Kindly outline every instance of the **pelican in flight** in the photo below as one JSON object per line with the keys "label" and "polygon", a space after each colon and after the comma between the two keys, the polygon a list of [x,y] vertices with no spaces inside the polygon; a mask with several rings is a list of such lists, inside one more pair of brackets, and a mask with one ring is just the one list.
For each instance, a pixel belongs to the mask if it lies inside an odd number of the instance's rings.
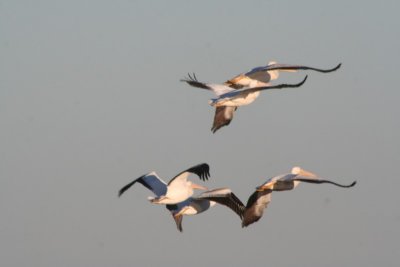
{"label": "pelican in flight", "polygon": [[209,174],[209,164],[203,163],[192,167],[180,173],[170,180],[167,185],[154,171],[144,175],[136,179],[130,183],[121,188],[119,192],[119,196],[120,196],[133,185],[137,182],[141,184],[146,187],[153,192],[156,196],[155,198],[149,197],[150,202],[157,204],[176,204],[186,200],[193,195],[194,189],[198,189],[207,190],[207,188],[203,186],[194,183],[188,180],[189,174],[196,174],[202,181],[208,180]]}
{"label": "pelican in flight", "polygon": [[[275,62],[271,62],[265,66],[256,67],[247,72],[238,75],[226,81],[223,85],[213,84],[208,84],[211,88],[206,86],[202,83],[198,83],[197,79],[194,74],[192,78],[189,74],[189,78],[181,81],[186,82],[192,86],[212,90],[217,94],[219,99],[221,94],[222,94],[236,90],[247,88],[262,87],[269,86],[269,82],[278,78],[281,71],[291,72],[295,72],[298,70],[311,70],[324,73],[328,73],[336,70],[340,68],[341,64],[339,64],[335,67],[331,69],[322,69],[300,65],[278,64]],[[240,105],[228,105],[227,102],[224,106],[222,101],[215,101],[215,100],[210,102],[215,105],[215,113],[213,125],[211,129],[213,133],[222,127],[230,124],[234,113]],[[242,95],[244,105],[250,104],[252,102],[258,97],[260,92],[258,89],[250,93]],[[273,87],[268,89],[274,89]]]}
{"label": "pelican in flight", "polygon": [[[242,227],[246,227],[251,224],[258,221],[263,215],[264,211],[271,200],[271,193],[274,191],[284,191],[294,189],[301,182],[319,184],[328,183],[339,187],[346,188],[352,187],[356,184],[356,180],[349,185],[343,185],[329,180],[321,179],[316,175],[299,167],[293,167],[291,173],[279,175],[270,179],[263,184],[257,187],[255,192],[248,199],[246,206],[241,206],[237,200],[235,203],[240,206],[236,209],[243,211]],[[213,200],[219,203],[222,198]]]}
{"label": "pelican in flight", "polygon": [[247,87],[238,89],[222,84],[215,84],[199,82],[194,73],[192,77],[189,73],[188,78],[180,81],[185,82],[194,87],[210,90],[216,94],[217,98],[214,98],[209,101],[210,105],[216,108],[216,112],[212,129],[213,133],[214,133],[221,127],[229,124],[233,117],[233,112],[238,108],[236,107],[247,105],[253,102],[259,95],[262,90],[289,88],[294,88],[302,86],[307,78],[307,76],[300,82],[296,84],[285,84],[271,85]]}
{"label": "pelican in flight", "polygon": [[[183,215],[195,215],[203,212],[214,206],[217,202],[210,199],[220,199],[219,203],[230,208],[242,219],[243,217],[243,211],[244,207],[242,203],[233,193],[229,188],[220,188],[203,192],[203,193],[196,197],[191,197],[181,202],[174,204],[167,204],[166,207],[170,212],[176,224],[178,230],[181,232],[183,231],[182,225]],[[150,190],[157,196],[159,197],[167,191],[167,185],[154,175],[149,175],[137,181]],[[120,197],[130,186],[128,188],[124,187],[118,192]]]}
{"label": "pelican in flight", "polygon": [[182,225],[183,215],[195,215],[203,212],[214,206],[217,202],[228,207],[238,215],[241,220],[243,219],[244,206],[240,200],[234,194],[229,188],[220,188],[203,192],[203,193],[196,197],[192,197],[180,203],[171,205],[166,205],[167,209],[171,212],[175,222],[178,230],[181,232],[183,231]]}

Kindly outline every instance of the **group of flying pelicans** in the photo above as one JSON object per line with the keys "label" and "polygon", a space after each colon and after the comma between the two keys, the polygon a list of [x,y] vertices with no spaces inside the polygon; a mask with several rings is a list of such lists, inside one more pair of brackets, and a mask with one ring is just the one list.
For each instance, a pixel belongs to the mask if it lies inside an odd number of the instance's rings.
{"label": "group of flying pelicans", "polygon": [[[255,192],[249,197],[246,205],[227,187],[210,190],[203,186],[191,182],[188,178],[193,173],[204,181],[209,179],[209,164],[202,163],[183,171],[166,183],[153,171],[138,178],[121,188],[119,192],[119,197],[134,184],[138,182],[153,192],[156,197],[149,197],[150,202],[156,204],[164,204],[171,213],[176,223],[178,230],[182,232],[182,223],[183,215],[194,215],[204,212],[217,203],[228,207],[240,217],[243,228],[257,221],[263,216],[264,211],[271,199],[271,193],[275,191],[285,191],[294,189],[301,182],[319,184],[327,183],[344,188],[349,188],[355,186],[356,180],[348,185],[339,184],[330,180],[322,179],[315,174],[298,167],[293,167],[290,173],[279,175],[269,179],[264,183],[256,188]],[[181,80],[192,86],[213,91],[217,97],[210,100],[209,104],[215,108],[214,122],[211,130],[214,133],[223,126],[227,126],[231,122],[234,113],[239,106],[247,105],[253,102],[263,90],[300,87],[306,81],[307,76],[298,84],[283,84],[271,85],[269,82],[278,78],[280,71],[294,72],[298,70],[311,70],[324,73],[332,72],[340,68],[341,64],[331,69],[321,69],[299,65],[279,64],[271,61],[268,65],[254,68],[247,72],[236,76],[222,84],[216,84],[199,82],[195,74],[188,74],[188,78]],[[194,189],[207,190],[197,196],[193,196]]]}

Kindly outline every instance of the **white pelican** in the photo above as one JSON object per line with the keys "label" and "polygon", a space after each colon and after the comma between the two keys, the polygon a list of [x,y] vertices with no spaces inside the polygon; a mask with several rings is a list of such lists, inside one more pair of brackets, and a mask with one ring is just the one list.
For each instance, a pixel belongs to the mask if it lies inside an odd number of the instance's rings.
{"label": "white pelican", "polygon": [[204,192],[196,197],[192,197],[180,203],[166,206],[171,213],[176,223],[177,229],[181,232],[183,231],[182,227],[182,223],[183,215],[195,215],[203,212],[214,206],[217,200],[219,204],[224,205],[228,207],[232,210],[242,219],[243,217],[244,206],[242,203],[234,194],[229,188],[218,188],[220,189],[215,189]]}
{"label": "white pelican", "polygon": [[[236,89],[240,89],[246,87],[257,87],[268,86],[270,81],[279,78],[279,71],[294,72],[298,70],[311,70],[324,73],[328,73],[336,70],[340,68],[341,64],[339,64],[335,67],[331,69],[322,69],[300,65],[282,64],[278,64],[275,62],[269,62],[269,64],[265,66],[256,67],[247,72],[238,75],[226,81],[223,85]],[[223,126],[228,126],[233,118],[233,113],[237,110],[238,106],[216,105],[216,107],[213,125],[211,130],[214,133]],[[258,97],[259,93],[258,92],[246,97],[252,102]],[[193,78],[189,76],[190,80],[198,81],[195,76]],[[203,87],[197,86],[194,84],[190,84],[193,86],[208,89]],[[225,88],[223,91],[228,92]],[[217,96],[219,91],[217,89]],[[183,81],[189,80],[187,79]]]}
{"label": "white pelican", "polygon": [[300,182],[313,183],[318,184],[327,183],[332,184],[339,187],[348,188],[352,187],[356,184],[356,180],[349,185],[343,185],[329,180],[321,179],[315,174],[307,171],[299,167],[293,167],[290,173],[276,176],[268,180],[262,185],[257,187],[255,192],[249,198],[247,203],[242,222],[242,227],[245,227],[259,220],[262,216],[264,210],[268,204],[271,200],[271,195],[272,191],[284,191],[293,189],[298,186]]}
{"label": "white pelican", "polygon": [[192,167],[180,173],[170,180],[171,181],[167,184],[160,178],[157,175],[154,171],[138,178],[133,181],[122,188],[119,192],[119,197],[128,189],[137,182],[141,183],[143,185],[152,191],[158,197],[154,198],[149,196],[149,200],[153,203],[158,204],[174,204],[179,203],[187,199],[193,195],[193,190],[198,189],[207,190],[207,188],[197,184],[193,183],[187,179],[190,174],[196,174],[202,181],[208,180],[209,174],[209,164],[203,163]]}
{"label": "white pelican", "polygon": [[294,84],[281,84],[275,85],[253,86],[238,89],[222,84],[212,84],[199,82],[194,74],[192,77],[189,73],[187,80],[186,78],[180,81],[185,82],[192,86],[213,91],[217,96],[217,98],[211,99],[209,102],[210,105],[215,107],[216,109],[213,126],[211,130],[215,133],[221,127],[229,124],[233,117],[233,112],[240,106],[247,105],[253,102],[259,95],[262,90],[289,88],[299,87],[307,80],[307,75],[300,83]]}
{"label": "white pelican", "polygon": [[[296,187],[300,182],[313,183],[318,184],[327,183],[332,184],[336,186],[346,188],[352,187],[357,183],[355,181],[349,185],[344,185],[328,180],[318,178],[315,174],[304,170],[299,167],[294,167],[290,173],[277,176],[270,179],[260,186],[257,187],[255,192],[250,196],[245,207],[244,206],[240,207],[239,201],[234,202],[239,206],[237,209],[243,211],[242,227],[245,227],[253,223],[258,221],[263,215],[264,211],[271,200],[271,193],[274,191],[281,191],[290,190]],[[220,204],[222,198],[213,200]]]}
{"label": "white pelican", "polygon": [[[183,215],[195,215],[206,211],[217,203],[211,199],[221,199],[219,203],[230,208],[242,219],[244,207],[241,201],[233,194],[229,188],[218,188],[220,189],[215,189],[204,192],[196,197],[191,197],[177,204],[167,204],[166,207],[171,213],[178,229],[181,233],[183,231],[182,224]],[[167,186],[157,176],[149,175],[137,181],[153,192],[156,196],[160,196],[167,190]],[[130,187],[127,188],[120,189],[119,196]]]}

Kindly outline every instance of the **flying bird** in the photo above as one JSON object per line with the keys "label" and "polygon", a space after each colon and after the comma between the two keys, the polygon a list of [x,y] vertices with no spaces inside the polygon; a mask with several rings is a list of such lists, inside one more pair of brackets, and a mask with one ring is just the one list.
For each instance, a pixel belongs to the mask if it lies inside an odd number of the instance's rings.
{"label": "flying bird", "polygon": [[291,190],[298,186],[300,182],[319,184],[328,183],[340,187],[344,188],[348,188],[352,187],[356,184],[356,180],[349,185],[343,185],[332,181],[319,178],[316,174],[310,172],[303,169],[299,167],[293,167],[290,173],[276,176],[268,180],[263,184],[257,187],[255,192],[250,196],[247,203],[242,222],[242,227],[245,227],[257,221],[262,217],[264,210],[267,206],[271,199],[271,193],[274,191],[282,191]]}
{"label": "flying bird", "polygon": [[194,87],[210,90],[216,94],[217,98],[214,98],[209,101],[210,105],[216,108],[216,112],[212,129],[213,133],[223,126],[229,124],[233,117],[234,111],[240,106],[247,105],[253,102],[259,95],[261,91],[272,89],[293,88],[300,87],[307,80],[307,76],[300,82],[296,84],[281,84],[275,85],[253,86],[237,89],[224,84],[215,84],[199,82],[194,73],[192,77],[189,73],[187,78],[180,81],[185,82]]}
{"label": "flying bird", "polygon": [[[183,231],[182,225],[183,215],[195,215],[203,212],[214,206],[217,202],[210,200],[213,199],[224,198],[220,201],[222,205],[224,205],[230,208],[242,219],[243,215],[243,210],[239,208],[244,207],[241,201],[233,194],[229,188],[220,188],[203,192],[203,193],[196,197],[191,197],[181,202],[174,204],[167,204],[166,207],[170,212],[176,224],[178,230],[181,232]],[[167,190],[167,185],[157,176],[153,173],[135,180],[153,192],[157,196],[163,195]],[[119,191],[119,197],[132,185],[128,184]]]}
{"label": "flying bird", "polygon": [[[329,180],[321,179],[318,176],[299,167],[293,167],[291,173],[276,176],[270,179],[263,184],[257,187],[255,192],[249,197],[245,207],[240,201],[235,201],[236,209],[242,213],[242,227],[246,227],[251,224],[258,221],[263,215],[264,211],[270,202],[271,200],[271,193],[274,191],[284,191],[293,189],[301,182],[320,184],[325,183],[333,184],[333,185],[344,188],[348,188],[352,187],[357,183],[355,181],[349,185],[343,185]],[[227,200],[222,197],[218,198],[214,198],[213,201],[222,204]]]}
{"label": "flying bird", "polygon": [[[280,72],[295,72],[299,70],[310,70],[323,73],[333,72],[341,67],[341,63],[335,67],[330,69],[322,69],[300,65],[280,64],[272,61],[265,66],[256,67],[247,72],[238,75],[226,81],[223,85],[227,86],[234,89],[241,89],[247,87],[257,87],[268,86],[269,82],[278,78]],[[228,126],[233,118],[233,113],[237,110],[238,106],[220,105],[215,105],[215,112],[213,124],[211,131],[214,133],[223,126]],[[198,80],[194,74],[193,77],[189,76],[189,79],[182,80],[193,86],[208,89],[198,84],[192,82]],[[249,99],[254,98],[251,102],[255,100],[259,94],[255,93],[250,95]],[[222,88],[218,85],[213,85],[218,89]],[[221,90],[224,92],[229,92],[226,88]],[[191,79],[192,85],[187,81]],[[217,96],[219,91],[217,90]]]}
{"label": "flying bird", "polygon": [[141,184],[153,192],[156,196],[155,198],[149,197],[150,201],[155,204],[176,204],[186,200],[193,195],[194,189],[198,189],[207,190],[207,188],[203,186],[194,183],[188,180],[189,174],[196,174],[202,181],[208,180],[209,174],[209,164],[203,163],[194,166],[180,173],[170,180],[167,185],[154,171],[144,175],[136,179],[119,190],[119,196],[120,196],[133,185],[137,182]]}
{"label": "flying bird", "polygon": [[214,206],[217,202],[228,207],[236,213],[241,219],[243,218],[244,206],[240,200],[239,200],[229,188],[219,188],[207,191],[206,191],[196,197],[192,197],[180,203],[166,206],[171,213],[175,221],[178,230],[181,232],[183,231],[182,224],[183,215],[195,215],[203,212]]}

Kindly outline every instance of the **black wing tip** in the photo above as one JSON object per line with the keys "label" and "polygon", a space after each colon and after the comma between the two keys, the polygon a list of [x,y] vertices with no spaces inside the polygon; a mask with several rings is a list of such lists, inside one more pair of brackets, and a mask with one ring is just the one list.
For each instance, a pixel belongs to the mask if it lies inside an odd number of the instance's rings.
{"label": "black wing tip", "polygon": [[299,83],[295,85],[298,87],[304,84],[307,79],[308,79],[308,75],[304,76],[306,77]]}
{"label": "black wing tip", "polygon": [[135,182],[132,182],[128,184],[121,188],[118,192],[118,197],[122,197],[120,196],[131,187],[134,183]]}
{"label": "black wing tip", "polygon": [[356,185],[357,183],[357,181],[353,181],[349,186],[350,187],[352,187]]}
{"label": "black wing tip", "polygon": [[149,174],[145,174],[143,175],[138,178],[127,184],[118,191],[118,197],[122,197],[120,196],[126,191],[133,185],[137,182],[140,182],[141,183],[146,187],[151,190],[151,189],[147,184],[143,183],[144,182],[140,180],[147,175]]}
{"label": "black wing tip", "polygon": [[203,181],[208,180],[208,179],[210,176],[210,168],[208,164],[207,163],[203,163],[199,165],[202,169],[202,170],[199,176],[200,176],[200,177]]}
{"label": "black wing tip", "polygon": [[182,82],[198,82],[198,80],[195,73],[193,72],[192,74],[188,73],[186,78],[179,80]]}
{"label": "black wing tip", "polygon": [[342,63],[339,63],[338,65],[331,69],[324,69],[326,70],[322,69],[313,69],[315,70],[323,73],[327,73],[332,72],[337,70],[341,67]]}
{"label": "black wing tip", "polygon": [[339,63],[337,66],[330,70],[331,71],[335,71],[341,67],[342,63]]}
{"label": "black wing tip", "polygon": [[246,222],[242,221],[242,225],[241,223],[242,228],[243,228],[247,227],[251,224],[255,222]]}
{"label": "black wing tip", "polygon": [[195,174],[203,181],[208,180],[208,179],[210,175],[210,168],[208,164],[206,163],[201,163],[196,165],[195,165],[184,171],[185,172],[190,172]]}

